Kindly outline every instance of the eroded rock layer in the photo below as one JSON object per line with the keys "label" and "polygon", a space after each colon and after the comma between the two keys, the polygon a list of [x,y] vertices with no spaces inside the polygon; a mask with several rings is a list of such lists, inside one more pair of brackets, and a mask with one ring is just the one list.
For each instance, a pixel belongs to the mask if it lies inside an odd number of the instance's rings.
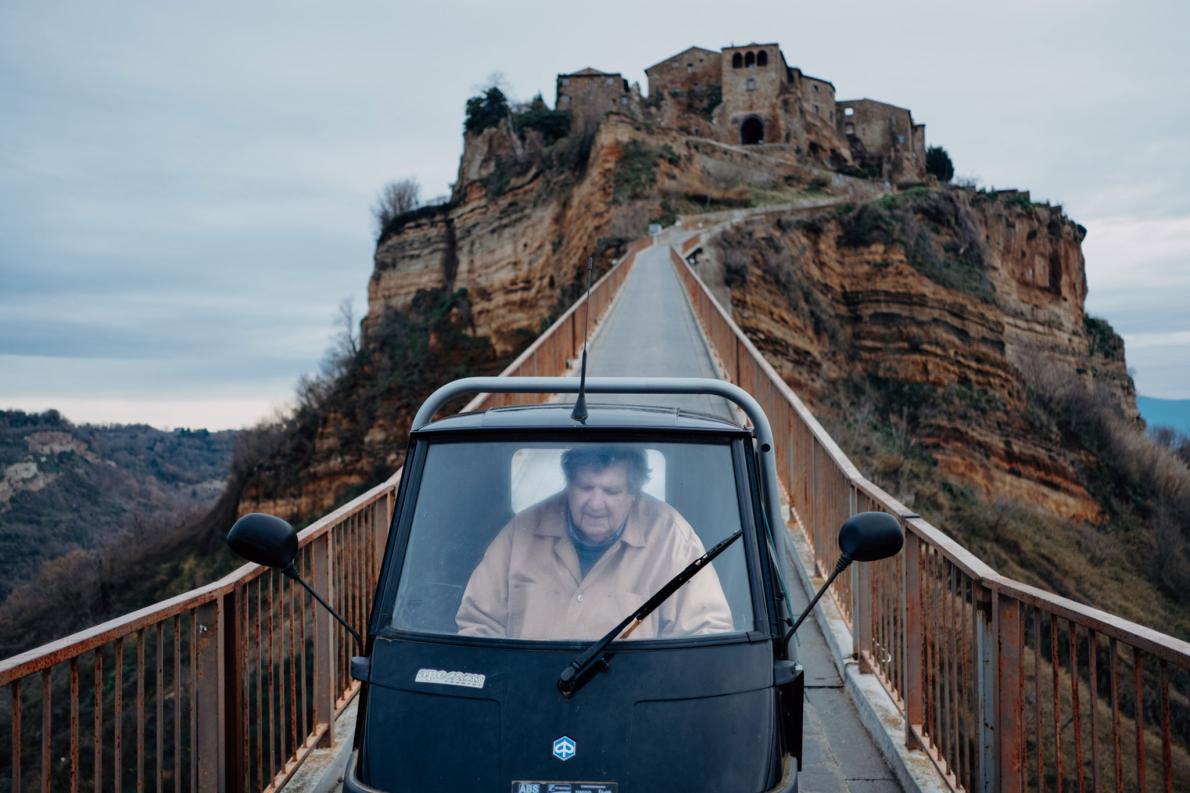
{"label": "eroded rock layer", "polygon": [[1085,313],[1086,282],[1081,244],[1085,231],[1065,217],[1059,207],[1035,205],[1016,197],[949,188],[911,191],[867,204],[755,219],[723,234],[703,267],[730,297],[733,316],[781,373],[817,410],[829,415],[853,408],[855,390],[876,389],[882,405],[902,401],[916,419],[911,442],[928,451],[943,474],[988,496],[1038,505],[1064,517],[1095,520],[1102,509],[1079,474],[1079,454],[1054,433],[1043,431],[1030,413],[1029,385],[1055,372],[1109,390],[1121,411],[1135,419],[1135,395],[1117,336],[1105,339]]}

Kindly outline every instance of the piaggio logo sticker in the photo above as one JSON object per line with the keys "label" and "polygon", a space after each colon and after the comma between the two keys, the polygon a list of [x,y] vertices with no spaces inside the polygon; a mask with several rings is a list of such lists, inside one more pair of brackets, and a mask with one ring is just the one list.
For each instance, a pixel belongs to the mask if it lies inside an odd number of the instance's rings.
{"label": "piaggio logo sticker", "polygon": [[566,761],[575,756],[577,747],[575,741],[565,735],[555,740],[552,747],[553,755],[561,761]]}

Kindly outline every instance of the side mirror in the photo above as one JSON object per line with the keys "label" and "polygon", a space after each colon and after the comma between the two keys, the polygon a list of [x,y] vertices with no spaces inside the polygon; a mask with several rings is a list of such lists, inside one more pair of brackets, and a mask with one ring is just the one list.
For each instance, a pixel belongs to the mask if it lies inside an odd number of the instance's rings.
{"label": "side mirror", "polygon": [[246,560],[281,570],[290,568],[298,552],[298,540],[296,531],[289,523],[280,518],[262,513],[250,513],[238,519],[227,535],[227,542],[233,551]]}
{"label": "side mirror", "polygon": [[904,534],[900,523],[894,516],[880,512],[866,512],[853,515],[839,530],[838,542],[841,553],[835,568],[785,635],[784,642],[788,642],[838,575],[844,571],[853,561],[870,562],[893,556],[901,550],[904,542]]}
{"label": "side mirror", "polygon": [[855,515],[845,522],[839,531],[838,542],[841,553],[852,561],[865,562],[875,561],[893,556],[901,550],[904,542],[903,530],[899,521],[892,515],[881,512],[863,512]]}
{"label": "side mirror", "polygon": [[225,539],[234,552],[246,560],[279,570],[285,575],[301,584],[354,638],[361,653],[364,649],[364,642],[359,633],[314,590],[299,574],[294,562],[298,552],[298,539],[296,530],[283,519],[263,513],[250,513],[237,520]]}

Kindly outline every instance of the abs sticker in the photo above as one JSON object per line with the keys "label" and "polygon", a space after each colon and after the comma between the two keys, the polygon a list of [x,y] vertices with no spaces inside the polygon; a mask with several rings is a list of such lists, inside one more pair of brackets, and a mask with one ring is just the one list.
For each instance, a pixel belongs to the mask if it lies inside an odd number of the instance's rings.
{"label": "abs sticker", "polygon": [[573,782],[539,781],[512,781],[511,793],[618,793],[618,784],[613,782]]}

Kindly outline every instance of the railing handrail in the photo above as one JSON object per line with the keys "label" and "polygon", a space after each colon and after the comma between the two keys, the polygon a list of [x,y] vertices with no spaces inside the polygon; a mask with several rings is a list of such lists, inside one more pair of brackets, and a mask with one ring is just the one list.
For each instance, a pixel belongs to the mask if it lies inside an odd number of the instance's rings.
{"label": "railing handrail", "polygon": [[915,513],[882,489],[864,477],[797,396],[724,309],[676,247],[671,246],[671,253],[693,277],[722,321],[730,328],[754,362],[791,405],[851,484],[885,506],[889,511],[902,517],[904,525],[915,534],[932,544],[950,561],[979,583],[1032,604],[1044,606],[1048,610],[1139,646],[1158,656],[1179,664],[1190,665],[1190,644],[1157,630],[1002,575],[956,540]]}
{"label": "railing handrail", "polygon": [[61,638],[0,661],[0,686],[49,666],[81,655],[114,639],[124,636],[200,605],[213,601],[233,587],[234,583],[224,578]]}
{"label": "railing handrail", "polygon": [[997,574],[982,580],[989,588],[1027,604],[1040,606],[1057,615],[1094,629],[1107,636],[1125,641],[1148,652],[1153,655],[1176,664],[1190,664],[1190,643],[1119,616],[1002,575]]}
{"label": "railing handrail", "polygon": [[[250,561],[215,581],[55,640],[0,661],[0,686],[54,664],[80,656],[110,641],[212,601],[231,590],[239,583],[243,583],[267,572],[268,568]],[[314,522],[298,534],[300,548],[325,534],[338,520],[371,504],[399,482],[401,468],[393,476]]]}

